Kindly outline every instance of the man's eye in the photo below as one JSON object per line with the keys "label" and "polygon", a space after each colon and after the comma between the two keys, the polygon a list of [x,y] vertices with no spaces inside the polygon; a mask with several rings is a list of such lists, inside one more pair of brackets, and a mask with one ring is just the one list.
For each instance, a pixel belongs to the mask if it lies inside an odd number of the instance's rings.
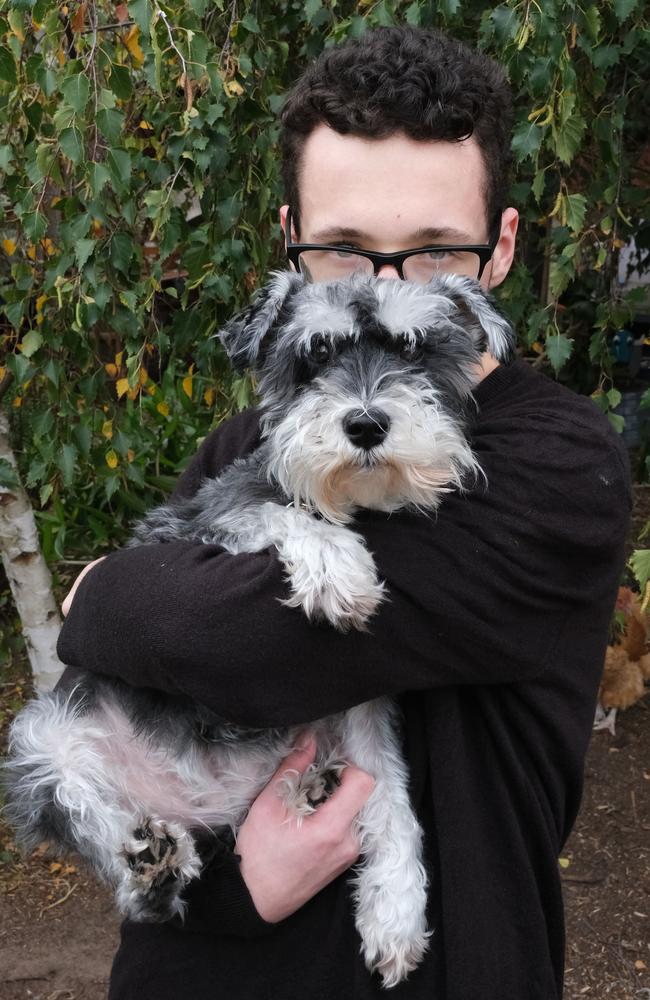
{"label": "man's eye", "polygon": [[427,252],[424,256],[429,260],[436,261],[441,261],[450,255],[450,251],[446,250],[441,250],[437,251],[431,251]]}

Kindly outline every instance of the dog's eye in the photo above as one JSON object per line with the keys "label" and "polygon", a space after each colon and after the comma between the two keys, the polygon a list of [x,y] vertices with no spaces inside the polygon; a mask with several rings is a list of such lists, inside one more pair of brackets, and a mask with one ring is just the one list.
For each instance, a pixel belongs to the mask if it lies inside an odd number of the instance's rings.
{"label": "dog's eye", "polygon": [[414,361],[420,354],[420,346],[414,341],[404,341],[401,346],[399,352],[401,359],[408,361]]}
{"label": "dog's eye", "polygon": [[319,337],[317,340],[313,342],[310,348],[309,354],[312,361],[318,364],[325,364],[332,356],[332,347],[330,343]]}

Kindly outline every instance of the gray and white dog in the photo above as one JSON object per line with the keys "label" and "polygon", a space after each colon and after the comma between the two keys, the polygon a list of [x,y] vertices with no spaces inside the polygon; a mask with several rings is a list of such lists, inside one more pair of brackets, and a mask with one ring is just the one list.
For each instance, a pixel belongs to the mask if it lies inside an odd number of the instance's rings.
{"label": "gray and white dog", "polygon": [[[475,281],[447,275],[425,286],[373,278],[307,285],[299,274],[281,272],[219,334],[233,365],[256,374],[262,410],[262,443],[256,451],[205,482],[193,498],[170,503],[153,511],[136,529],[136,544],[183,539],[219,544],[232,553],[256,552],[275,545],[291,590],[285,604],[341,630],[365,628],[386,594],[363,538],[350,527],[356,508],[436,510],[445,492],[475,483],[481,472],[467,438],[481,354],[488,349],[500,362],[511,359],[513,333]],[[47,840],[60,851],[76,851],[115,888],[119,908],[134,920],[165,920],[184,912],[183,889],[202,871],[204,834],[236,833],[253,801],[294,746],[303,727],[250,731],[225,722],[202,707],[82,672],[74,689],[54,692],[29,703],[13,724],[7,776],[9,817],[28,848]],[[414,969],[427,949],[426,902],[427,878],[421,859],[422,832],[410,805],[396,709],[390,699],[380,699],[309,724],[317,737],[318,759],[304,776],[288,772],[279,786],[291,815],[306,816],[330,793],[345,762],[352,762],[375,777],[375,789],[357,819],[362,857],[353,874],[355,915],[366,965],[381,974],[385,988],[396,985]]]}

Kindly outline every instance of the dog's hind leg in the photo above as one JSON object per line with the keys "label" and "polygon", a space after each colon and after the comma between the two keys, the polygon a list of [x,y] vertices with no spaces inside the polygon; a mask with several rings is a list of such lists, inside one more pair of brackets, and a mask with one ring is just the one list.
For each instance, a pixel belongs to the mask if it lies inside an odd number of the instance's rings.
{"label": "dog's hind leg", "polygon": [[42,696],[27,705],[14,721],[10,736],[10,757],[4,769],[7,820],[16,828],[18,840],[29,850],[46,841],[57,854],[77,852],[101,877],[115,888],[119,907],[134,919],[162,920],[184,911],[180,894],[186,883],[200,872],[200,863],[191,836],[178,824],[164,824],[145,814],[144,807],[129,797],[120,768],[106,750],[115,739],[114,717],[102,715],[101,706],[86,710],[83,702],[56,692]]}
{"label": "dog's hind leg", "polygon": [[364,958],[368,968],[381,974],[385,988],[395,986],[417,967],[427,948],[428,933],[426,925],[427,877],[422,861],[422,831],[409,801],[406,769],[397,738],[396,709],[387,698],[356,706],[345,714],[342,725],[342,756],[375,777],[376,785],[358,820],[362,860],[354,872],[355,921],[362,940]]}

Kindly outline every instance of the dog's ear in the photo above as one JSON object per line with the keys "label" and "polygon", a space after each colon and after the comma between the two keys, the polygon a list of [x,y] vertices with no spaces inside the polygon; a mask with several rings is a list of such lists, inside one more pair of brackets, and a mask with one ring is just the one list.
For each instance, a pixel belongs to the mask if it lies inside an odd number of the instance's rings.
{"label": "dog's ear", "polygon": [[440,276],[440,282],[445,288],[445,292],[455,303],[461,311],[468,313],[478,322],[485,336],[485,348],[498,362],[507,363],[513,360],[515,356],[516,337],[512,326],[498,310],[493,299],[480,285],[477,280],[449,274]]}
{"label": "dog's ear", "polygon": [[216,335],[221,341],[232,365],[238,371],[256,367],[262,355],[263,341],[271,333],[285,303],[305,283],[302,275],[290,271],[274,272],[270,281],[263,287],[257,291],[251,304],[245,309],[230,320]]}

